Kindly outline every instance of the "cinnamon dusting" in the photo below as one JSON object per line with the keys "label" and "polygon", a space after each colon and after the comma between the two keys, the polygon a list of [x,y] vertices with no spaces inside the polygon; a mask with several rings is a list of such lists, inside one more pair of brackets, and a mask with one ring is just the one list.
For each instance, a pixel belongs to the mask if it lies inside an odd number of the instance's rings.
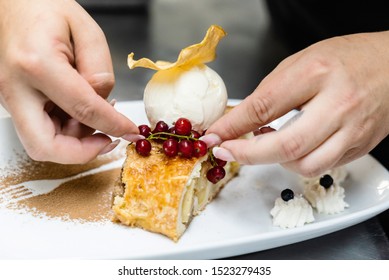
{"label": "cinnamon dusting", "polygon": [[[107,171],[99,172],[79,178],[64,182],[52,191],[48,193],[27,198],[31,193],[28,189],[22,186],[13,189],[12,186],[35,180],[52,179],[62,179],[97,168],[120,158],[124,154],[120,153],[116,154],[112,154],[102,156],[86,164],[78,165],[80,164],[65,165],[49,162],[37,162],[27,157],[23,154],[18,156],[18,161],[16,165],[3,168],[0,168],[0,203],[11,209],[18,210],[26,210],[38,216],[45,216],[49,218],[58,218],[65,221],[96,222],[111,220],[112,216],[111,208],[112,194],[117,179],[120,175],[120,168],[112,169]],[[26,198],[13,203],[8,203],[8,201],[4,201],[5,195],[10,193],[15,197],[23,198],[25,195]]]}
{"label": "cinnamon dusting", "polygon": [[64,220],[77,220],[83,222],[89,222],[108,221],[112,219],[111,205],[114,183],[120,174],[120,168],[98,173],[73,180],[64,183],[54,190],[46,194],[35,196],[18,202],[18,208],[24,208],[33,210],[36,214],[43,214],[51,218],[60,218]]}

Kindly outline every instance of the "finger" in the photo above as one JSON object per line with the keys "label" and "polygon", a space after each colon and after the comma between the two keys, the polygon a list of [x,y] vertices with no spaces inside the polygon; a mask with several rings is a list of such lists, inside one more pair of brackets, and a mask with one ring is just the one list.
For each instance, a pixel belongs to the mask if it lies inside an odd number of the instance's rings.
{"label": "finger", "polygon": [[[106,135],[99,133],[88,136],[79,139],[74,137],[58,134],[55,137],[53,143],[51,147],[53,149],[48,149],[49,154],[47,153],[43,154],[44,158],[46,158],[50,161],[65,164],[83,164],[88,162],[94,159],[99,155],[107,153],[111,151],[119,144],[120,140],[118,139],[113,141]],[[68,151],[72,148],[71,152]]]}
{"label": "finger", "polygon": [[326,171],[337,166],[344,156],[346,152],[350,147],[349,138],[345,137],[344,133],[339,131],[335,133],[322,144],[305,156],[295,160],[289,162],[281,163],[285,168],[300,174],[305,177],[313,177],[322,174]]}
{"label": "finger", "polygon": [[[104,99],[100,96],[96,94],[94,90],[78,72],[68,64],[59,61],[55,61],[42,67],[45,74],[36,77],[38,82],[35,83],[39,90],[47,95],[46,96],[72,117],[85,125],[100,131],[109,135],[120,137],[126,134],[139,134],[137,126],[127,118],[118,112]],[[63,83],[63,77],[72,82],[70,83]]]}
{"label": "finger", "polygon": [[[331,114],[320,104],[324,104],[322,98],[318,98],[305,106],[300,117],[285,127],[283,127],[278,131],[270,132],[256,136],[248,140],[233,140],[222,142],[221,147],[227,149],[238,162],[246,164],[275,163],[280,163],[292,161],[301,158],[319,146],[338,130],[341,124],[337,121],[337,117],[336,113],[331,112]],[[323,116],[326,116],[326,121],[322,122]]]}
{"label": "finger", "polygon": [[73,163],[85,163],[93,159],[101,153],[106,151],[110,144],[117,145],[117,143],[112,143],[111,139],[107,136],[102,134],[96,134],[79,139],[71,136],[57,134],[55,126],[51,119],[43,109],[43,104],[44,97],[41,97],[39,93],[34,92],[25,96],[25,98],[18,105],[19,113],[14,110],[16,107],[12,106],[12,115],[16,130],[21,141],[27,152],[33,160],[44,161],[49,161],[66,164]]}
{"label": "finger", "polygon": [[[91,135],[95,132],[95,129],[87,126],[74,119],[69,117],[63,110],[56,106],[50,101],[45,104],[45,109],[48,113],[53,122],[56,129],[56,133],[74,137],[78,138],[82,138]],[[113,107],[117,101],[115,99],[108,103]]]}
{"label": "finger", "polygon": [[308,177],[316,176],[321,174],[327,170],[332,168],[344,165],[365,155],[372,150],[379,141],[370,135],[366,134],[361,138],[356,135],[355,126],[344,127],[332,135],[322,144],[305,156],[296,160],[282,164],[284,167]]}
{"label": "finger", "polygon": [[88,127],[74,119],[70,118],[69,115],[64,112],[58,107],[54,105],[54,107],[50,104],[53,102],[48,102],[45,106],[45,110],[50,117],[53,123],[55,128],[56,134],[61,134],[78,138],[82,138],[86,136],[91,135],[95,132],[95,129]]}
{"label": "finger", "polygon": [[251,95],[250,95],[232,110],[217,121],[207,130],[207,133],[214,133],[220,136],[224,140],[236,138],[259,127],[263,126],[285,114],[291,110],[300,106],[305,103],[318,93],[321,87],[320,82],[321,74],[319,70],[311,70],[307,62],[294,59],[286,62],[278,67],[263,80]]}
{"label": "finger", "polygon": [[74,119],[71,119],[67,120],[62,124],[61,129],[57,134],[60,134],[77,138],[82,138],[91,135],[95,132],[95,129],[89,127],[85,125]]}
{"label": "finger", "polygon": [[75,63],[77,69],[81,76],[85,78],[95,91],[106,100],[114,85],[115,81],[111,57],[108,45],[104,33],[98,25],[87,12],[85,12],[82,8],[80,14],[76,17],[73,16],[69,18],[70,31],[72,35],[74,49]]}

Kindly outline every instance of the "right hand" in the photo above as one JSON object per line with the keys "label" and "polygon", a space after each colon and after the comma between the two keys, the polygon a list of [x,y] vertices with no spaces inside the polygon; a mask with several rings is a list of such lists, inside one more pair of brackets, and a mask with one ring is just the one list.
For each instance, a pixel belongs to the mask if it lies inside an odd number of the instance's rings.
{"label": "right hand", "polygon": [[[368,153],[389,134],[389,48],[389,31],[370,33],[363,33],[331,38],[317,43],[283,60],[258,86],[244,101],[213,124],[206,132],[214,138],[213,142],[217,144],[223,141],[214,151],[214,156],[227,161],[235,160],[243,164],[260,164],[279,163],[286,168],[307,177],[317,176],[329,169],[346,164]],[[246,140],[237,138],[269,123],[295,108],[300,109],[300,114],[288,125],[277,131],[259,135]],[[206,136],[209,144],[211,136]]]}
{"label": "right hand", "polygon": [[[88,162],[100,154],[110,151],[117,145],[117,141],[113,142],[107,135],[126,138],[136,137],[139,132],[135,124],[114,109],[106,100],[114,85],[113,67],[107,42],[101,29],[82,7],[72,0],[12,0],[0,0],[0,102],[10,114],[19,137],[29,156],[34,160],[55,162],[67,164]],[[96,129],[103,133],[94,133]]]}

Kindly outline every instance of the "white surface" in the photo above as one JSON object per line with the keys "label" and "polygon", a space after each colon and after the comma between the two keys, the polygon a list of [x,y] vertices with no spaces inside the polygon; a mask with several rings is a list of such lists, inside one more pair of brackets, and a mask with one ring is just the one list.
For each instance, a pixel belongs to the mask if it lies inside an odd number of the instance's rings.
{"label": "white surface", "polygon": [[[0,204],[0,259],[66,258],[101,259],[207,259],[227,257],[276,247],[312,238],[345,228],[368,219],[389,208],[389,173],[376,160],[368,155],[346,166],[351,175],[344,185],[346,192],[346,200],[351,206],[343,213],[335,215],[320,215],[314,213],[316,219],[314,223],[293,229],[281,229],[273,226],[269,212],[281,190],[288,187],[298,192],[303,188],[297,175],[286,171],[277,165],[249,166],[243,167],[240,176],[231,181],[214,201],[206,208],[204,212],[194,219],[184,236],[176,244],[164,236],[111,223],[91,223],[87,224],[35,217],[29,213],[19,214]],[[22,150],[9,119],[0,119],[0,136],[2,145],[0,145],[0,168],[12,162]],[[117,108],[126,114],[137,124],[145,123],[145,116],[142,102],[125,102],[117,104]],[[275,126],[282,125],[280,121]]]}
{"label": "white surface", "polygon": [[9,117],[9,114],[1,104],[0,106],[0,118],[5,117]]}

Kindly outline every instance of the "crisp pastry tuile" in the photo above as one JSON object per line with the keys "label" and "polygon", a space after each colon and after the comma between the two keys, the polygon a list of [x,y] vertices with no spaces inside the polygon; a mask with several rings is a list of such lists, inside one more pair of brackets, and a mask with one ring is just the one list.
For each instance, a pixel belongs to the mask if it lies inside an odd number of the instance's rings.
{"label": "crisp pastry tuile", "polygon": [[163,70],[167,70],[179,67],[189,68],[192,66],[204,64],[213,61],[216,57],[216,48],[221,39],[227,34],[221,27],[216,25],[212,25],[208,30],[204,38],[200,43],[189,46],[181,50],[176,62],[158,61],[154,62],[147,58],[142,58],[138,60],[134,60],[134,53],[130,53],[128,56],[127,62],[130,69],[133,69],[137,67],[149,68],[158,71]]}

